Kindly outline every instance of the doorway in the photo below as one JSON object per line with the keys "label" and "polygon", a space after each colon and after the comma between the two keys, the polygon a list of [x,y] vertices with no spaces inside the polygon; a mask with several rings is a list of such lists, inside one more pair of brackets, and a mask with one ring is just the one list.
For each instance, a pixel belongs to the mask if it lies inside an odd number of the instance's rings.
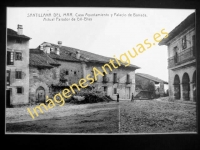
{"label": "doorway", "polygon": [[6,90],[6,107],[11,107],[10,96],[10,90]]}
{"label": "doorway", "polygon": [[37,88],[36,93],[36,102],[41,103],[45,102],[45,92],[44,88],[40,86],[40,87]]}
{"label": "doorway", "polygon": [[126,87],[125,94],[126,92],[126,99],[130,99],[130,87]]}
{"label": "doorway", "polygon": [[183,89],[183,100],[189,100],[190,98],[189,93],[190,95],[190,84],[189,75],[186,73],[184,73],[182,81]]}

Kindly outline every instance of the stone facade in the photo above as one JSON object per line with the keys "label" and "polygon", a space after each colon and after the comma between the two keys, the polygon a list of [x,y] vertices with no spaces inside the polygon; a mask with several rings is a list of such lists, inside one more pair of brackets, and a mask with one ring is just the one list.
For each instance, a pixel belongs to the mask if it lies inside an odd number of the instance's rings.
{"label": "stone facade", "polygon": [[[90,73],[92,78],[93,76],[93,67],[95,67],[100,71],[103,73],[102,66],[106,63],[108,63],[111,58],[107,58],[102,61],[103,60],[97,60],[101,57],[104,58],[104,56],[99,56],[95,54],[92,53],[85,55],[86,52],[82,52],[79,50],[70,48],[66,48],[58,44],[58,45],[53,44],[45,42],[39,46],[41,51],[45,53],[50,57],[60,64],[60,66],[58,67],[60,75],[60,81],[68,84],[65,84],[69,86],[74,83],[78,84],[78,83],[81,78],[85,78]],[[132,67],[130,66],[126,67],[122,66],[117,69],[113,69],[112,71],[107,70],[109,73],[104,76],[98,75],[98,80],[96,81],[92,84],[91,85],[88,83],[90,87],[97,91],[102,91],[107,95],[116,100],[116,96],[118,92],[121,100],[126,99],[130,100],[131,98],[131,94],[136,92],[135,91],[135,70],[139,67]],[[117,81],[118,82],[114,83],[114,75]],[[48,46],[50,48],[44,48]],[[92,57],[93,61],[90,57]],[[95,61],[94,58],[95,57],[96,57]],[[49,51],[47,50],[50,49]]]}
{"label": "stone facade", "polygon": [[[132,93],[135,94],[135,69],[128,67],[120,66],[120,67],[111,71],[108,69],[105,70],[109,73],[104,76],[99,75],[97,81],[92,84],[91,86],[97,89],[97,90],[104,91],[106,95],[110,96],[112,99],[116,100],[117,98],[117,93],[119,93],[120,100],[130,100],[131,98]],[[103,63],[86,63],[85,71],[85,75],[91,74],[92,76],[93,74],[92,70],[94,66],[95,67],[100,71],[103,72],[102,68]],[[114,81],[114,74],[116,74],[117,81],[115,84]],[[129,76],[128,79],[127,81],[127,76]]]}
{"label": "stone facade", "polygon": [[59,78],[57,74],[58,70],[58,68],[57,67],[51,68],[44,68],[30,67],[30,78],[29,83],[30,81],[30,86],[29,90],[30,96],[29,95],[30,103],[33,104],[38,103],[45,102],[46,98],[45,96],[46,96],[50,97],[51,89],[51,85],[53,84],[57,84],[59,82]]}
{"label": "stone facade", "polygon": [[7,31],[7,64],[6,68],[7,74],[7,78],[6,97],[6,101],[7,107],[28,104],[29,102],[29,42],[30,38],[26,36],[23,35],[22,30],[22,26],[18,25],[18,32],[14,31],[15,30],[9,29]]}
{"label": "stone facade", "polygon": [[169,83],[169,93],[170,99],[177,100],[183,100],[196,101],[195,94],[196,96],[196,58],[195,37],[195,13],[193,13],[184,20],[183,22],[170,32],[168,38],[165,39],[160,42],[159,45],[167,45],[168,47],[168,63]]}

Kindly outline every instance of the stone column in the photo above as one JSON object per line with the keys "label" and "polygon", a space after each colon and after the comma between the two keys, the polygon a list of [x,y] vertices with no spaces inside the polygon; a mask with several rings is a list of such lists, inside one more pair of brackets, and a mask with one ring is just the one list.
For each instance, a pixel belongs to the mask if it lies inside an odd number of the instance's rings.
{"label": "stone column", "polygon": [[184,100],[183,95],[183,85],[184,84],[180,83],[180,100]]}
{"label": "stone column", "polygon": [[194,83],[192,82],[190,82],[190,101],[194,101],[194,96],[193,93],[194,95],[193,91],[193,87]]}

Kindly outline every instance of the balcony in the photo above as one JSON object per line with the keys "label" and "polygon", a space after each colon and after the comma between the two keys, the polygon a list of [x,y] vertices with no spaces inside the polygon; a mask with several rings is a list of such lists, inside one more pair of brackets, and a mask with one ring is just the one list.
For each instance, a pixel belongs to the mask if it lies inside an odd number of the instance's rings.
{"label": "balcony", "polygon": [[168,68],[171,68],[182,64],[188,61],[195,59],[195,51],[194,47],[191,47],[187,49],[179,53],[178,53],[177,57],[173,56],[173,57],[168,58]]}

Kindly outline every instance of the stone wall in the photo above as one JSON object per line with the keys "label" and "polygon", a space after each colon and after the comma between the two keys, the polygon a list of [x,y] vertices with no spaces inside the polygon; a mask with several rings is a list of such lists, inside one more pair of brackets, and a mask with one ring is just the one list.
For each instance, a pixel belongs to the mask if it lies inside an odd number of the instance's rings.
{"label": "stone wall", "polygon": [[55,67],[50,69],[39,69],[35,67],[30,67],[30,86],[29,90],[30,94],[29,98],[31,103],[34,103],[36,100],[36,94],[35,96],[37,88],[41,87],[40,86],[44,88],[45,90],[46,97],[47,96],[49,96],[49,92],[52,92],[50,91],[49,90],[51,85],[53,84],[57,84],[59,81],[59,77],[57,73],[59,69]]}

